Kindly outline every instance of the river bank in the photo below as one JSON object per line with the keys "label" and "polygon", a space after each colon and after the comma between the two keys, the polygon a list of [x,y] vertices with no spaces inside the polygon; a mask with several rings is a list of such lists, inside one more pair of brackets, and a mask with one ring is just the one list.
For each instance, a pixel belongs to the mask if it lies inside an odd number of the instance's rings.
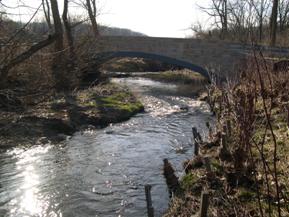
{"label": "river bank", "polygon": [[158,81],[172,83],[186,84],[197,85],[201,86],[204,85],[208,84],[208,81],[200,74],[196,72],[194,72],[190,70],[182,69],[184,70],[171,70],[155,73],[147,73],[142,75],[142,77],[149,78]]}
{"label": "river bank", "polygon": [[261,71],[269,77],[264,78],[260,76],[259,68],[247,75],[243,74],[239,83],[226,86],[213,85],[209,88],[207,100],[211,107],[212,112],[217,115],[217,125],[210,129],[210,133],[206,141],[197,141],[200,147],[200,153],[184,163],[184,169],[187,173],[180,180],[179,186],[180,190],[172,200],[168,212],[163,216],[190,216],[198,213],[200,209],[202,192],[207,192],[209,196],[209,204],[208,216],[212,217],[225,216],[288,216],[289,212],[288,187],[289,178],[288,161],[289,152],[288,145],[288,101],[288,74],[281,72],[277,75],[267,71]]}
{"label": "river bank", "polygon": [[168,83],[178,84],[189,85],[204,86],[208,84],[209,83],[207,79],[205,78],[200,74],[187,69],[183,69],[181,70],[171,70],[155,72],[136,72],[132,73],[128,72],[114,72],[106,73],[107,76],[111,77],[120,78],[135,77],[139,77],[151,79],[157,81]]}
{"label": "river bank", "polygon": [[101,66],[100,70],[106,74],[113,77],[123,78],[128,77],[142,77],[151,79],[157,81],[170,83],[185,84],[199,85],[199,86],[208,84],[208,80],[200,74],[187,69],[179,69],[178,67],[168,64],[146,59],[138,58],[124,58],[120,59],[115,59]]}
{"label": "river bank", "polygon": [[67,94],[60,94],[50,97],[35,105],[13,111],[5,110],[0,110],[0,149],[18,146],[31,146],[35,144],[39,144],[51,142],[58,142],[65,139],[75,132],[87,127],[94,127],[98,128],[107,126],[108,124],[127,120],[136,113],[144,111],[144,107],[128,89],[111,83],[104,83],[97,86],[80,90]]}
{"label": "river bank", "polygon": [[[45,96],[38,102],[28,106],[21,107],[17,105],[11,111],[10,109],[0,110],[0,149],[4,149],[19,146],[30,146],[34,144],[40,144],[50,142],[58,142],[64,140],[69,136],[78,131],[88,126],[97,128],[106,126],[112,123],[124,121],[139,112],[145,111],[143,106],[128,89],[109,83],[104,83],[91,88],[87,88],[71,93]],[[197,73],[185,70],[178,70],[174,71],[169,71],[154,73],[138,73],[130,74],[129,72],[127,77],[142,77],[162,82],[174,84],[195,85],[193,92],[189,94],[196,95],[204,90],[205,79]],[[126,61],[120,65],[127,68]]]}
{"label": "river bank", "polygon": [[155,72],[164,71],[175,68],[177,68],[169,64],[164,63],[148,59],[138,58],[123,58],[119,59],[114,59],[103,64],[100,68],[101,71],[110,72]]}
{"label": "river bank", "polygon": [[178,174],[182,173],[181,163],[192,156],[193,152],[191,137],[191,125],[197,126],[202,132],[206,132],[206,122],[213,122],[215,118],[210,115],[208,104],[195,99],[192,95],[194,89],[192,85],[187,86],[164,83],[142,78],[121,78],[112,80],[116,85],[127,86],[145,106],[146,112],[135,115],[127,121],[110,125],[104,128],[98,129],[84,128],[65,141],[54,144],[37,145],[29,148],[21,147],[0,151],[0,184],[1,188],[0,205],[0,216],[10,217],[19,216],[36,216],[40,214],[46,216],[81,216],[85,217],[96,216],[113,216],[117,215],[129,217],[146,216],[146,205],[144,191],[144,185],[149,183],[152,187],[152,198],[156,216],[161,216],[168,207],[169,197],[164,179],[161,171],[163,158],[168,158],[172,164],[177,165],[176,170]]}

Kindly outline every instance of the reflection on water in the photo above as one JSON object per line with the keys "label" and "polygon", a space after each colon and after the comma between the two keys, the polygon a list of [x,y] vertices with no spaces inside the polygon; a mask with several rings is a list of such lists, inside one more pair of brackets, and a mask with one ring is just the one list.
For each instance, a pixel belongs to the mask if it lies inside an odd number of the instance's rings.
{"label": "reflection on water", "polygon": [[41,213],[42,209],[41,206],[42,204],[38,202],[37,198],[37,194],[39,190],[37,187],[33,187],[35,186],[39,183],[38,181],[38,177],[35,172],[34,167],[31,165],[29,165],[29,166],[25,168],[25,172],[23,173],[24,177],[24,182],[22,187],[20,188],[24,190],[24,194],[21,200],[21,202],[20,206],[23,211],[29,212],[32,214],[34,214]]}
{"label": "reflection on water", "polygon": [[38,164],[41,159],[41,155],[47,153],[50,147],[36,147],[29,150],[25,150],[17,149],[7,152],[1,160],[1,187],[0,191],[1,199],[1,204],[5,204],[0,210],[0,214],[4,215],[5,214],[9,216],[23,216],[24,214],[28,216],[38,216],[42,214],[47,208],[47,203],[41,199],[40,189],[38,187],[40,183],[38,174],[37,169]]}
{"label": "reflection on water", "polygon": [[206,104],[187,97],[193,91],[188,87],[181,89],[176,85],[169,85],[145,79],[127,79],[114,79],[115,82],[124,83],[136,92],[146,107],[146,113],[140,114],[126,122],[113,125],[101,130],[88,129],[75,135],[68,141],[56,146],[46,145],[33,147],[27,150],[19,148],[0,153],[0,216],[62,216],[66,217],[91,216],[130,216],[134,217],[146,215],[144,189],[144,184],[151,184],[153,204],[156,211],[156,216],[160,216],[167,207],[169,200],[166,186],[161,171],[163,158],[168,158],[177,168],[177,173],[182,174],[182,162],[192,156],[193,150],[191,138],[191,130],[192,124],[205,132],[205,121],[212,121]]}

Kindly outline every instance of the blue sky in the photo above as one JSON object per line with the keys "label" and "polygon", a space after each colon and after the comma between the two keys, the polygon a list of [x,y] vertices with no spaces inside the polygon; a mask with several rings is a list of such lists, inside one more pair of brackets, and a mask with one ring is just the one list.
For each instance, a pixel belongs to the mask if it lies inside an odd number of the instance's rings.
{"label": "blue sky", "polygon": [[[135,31],[141,32],[150,36],[167,37],[185,37],[193,33],[188,28],[193,24],[199,22],[207,26],[209,22],[206,14],[200,11],[197,5],[206,5],[209,0],[98,0],[98,4],[100,9],[100,15],[97,20],[102,24],[115,27],[128,28]],[[37,7],[41,1],[39,0],[21,0],[31,6]],[[70,13],[76,15],[74,14],[82,15],[83,11],[79,8],[73,8]],[[15,10],[15,13],[32,14],[33,10],[25,11],[27,10],[22,8],[21,10]],[[11,5],[20,0],[2,0],[6,4]],[[29,16],[22,15],[20,20],[24,21],[27,20]],[[62,0],[58,0],[61,9]],[[18,15],[13,19],[19,19]]]}

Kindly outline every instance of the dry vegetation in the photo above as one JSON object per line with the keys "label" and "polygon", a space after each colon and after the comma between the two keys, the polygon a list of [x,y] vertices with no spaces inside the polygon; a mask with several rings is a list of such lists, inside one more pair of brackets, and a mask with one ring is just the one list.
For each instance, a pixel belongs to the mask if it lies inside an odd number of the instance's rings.
{"label": "dry vegetation", "polygon": [[209,16],[211,25],[209,29],[204,28],[203,24],[194,24],[192,27],[196,37],[204,39],[216,39],[251,44],[251,42],[265,45],[276,46],[288,46],[289,22],[288,16],[289,14],[289,0],[209,0],[207,4],[200,2],[200,9]]}
{"label": "dry vegetation", "polygon": [[[184,164],[186,175],[182,178],[181,185],[184,193],[176,196],[173,200],[169,212],[164,216],[190,216],[199,210],[200,202],[200,195],[202,191],[208,191],[210,195],[210,201],[209,216],[263,216],[289,216],[289,166],[288,162],[289,150],[289,121],[289,87],[288,83],[289,77],[286,69],[273,73],[262,59],[262,55],[256,58],[242,74],[239,82],[229,82],[223,86],[212,84],[208,90],[209,94],[208,101],[217,117],[217,123],[214,130],[210,129],[209,141],[201,144],[201,154]],[[206,167],[203,160],[209,156],[211,168]]]}
{"label": "dry vegetation", "polygon": [[0,113],[0,148],[9,148],[17,146],[24,146],[29,147],[36,144],[41,145],[49,142],[58,143],[70,135],[85,128],[104,127],[109,124],[127,120],[133,115],[144,110],[143,106],[129,90],[109,83],[103,83],[96,86],[73,92],[69,94],[58,94],[57,96],[49,97],[33,106],[29,106],[24,110],[2,110]]}
{"label": "dry vegetation", "polygon": [[[62,14],[60,14],[57,0],[43,0],[39,7],[34,8],[26,4],[28,2],[15,3],[11,3],[7,1],[0,1],[0,46],[1,50],[0,57],[0,89],[1,93],[0,102],[0,107],[9,107],[9,103],[15,101],[21,102],[30,104],[22,97],[25,96],[33,95],[34,100],[39,95],[50,95],[61,92],[67,92],[80,87],[84,72],[91,71],[93,68],[88,66],[87,58],[87,49],[98,36],[98,30],[96,24],[96,4],[95,0],[80,1],[73,1],[64,0],[64,9]],[[88,18],[85,17],[76,19],[72,18],[69,12],[71,7],[76,5],[89,14]],[[26,23],[20,22],[16,22],[17,14],[14,14],[16,10],[26,12],[27,8],[32,11],[30,19]],[[73,30],[89,20],[94,25],[82,25],[86,28],[80,35]],[[35,22],[35,16],[43,16],[44,21],[40,22]],[[12,21],[9,15],[15,19]],[[93,33],[95,37],[90,37]],[[93,70],[97,74],[96,69]]]}
{"label": "dry vegetation", "polygon": [[178,67],[169,64],[156,61],[148,59],[138,58],[122,58],[118,59],[113,59],[101,65],[101,66],[100,70],[106,72],[156,72],[170,70],[175,69]]}
{"label": "dry vegetation", "polygon": [[[92,125],[98,127],[127,119],[134,114],[143,110],[141,103],[124,88],[117,87],[108,83],[107,79],[101,76],[96,63],[92,61],[89,52],[93,44],[97,43],[99,32],[96,20],[97,13],[96,0],[74,1],[64,0],[64,11],[60,14],[57,0],[43,0],[38,8],[31,7],[24,1],[12,3],[0,0],[0,122],[0,148],[8,148],[20,145],[31,145],[38,144],[38,139],[45,137],[45,141],[58,141],[66,137],[62,134],[69,135],[85,126]],[[33,12],[28,23],[12,21],[9,15],[15,18],[16,14],[10,14],[18,11],[27,9]],[[69,14],[70,8],[76,6],[87,13],[87,17],[75,19]],[[36,14],[45,17],[45,21],[34,23]],[[81,29],[76,32],[76,28]]]}
{"label": "dry vegetation", "polygon": [[190,84],[191,85],[202,85],[202,86],[208,83],[207,79],[199,73],[191,71],[191,70],[184,69],[182,70],[170,70],[162,72],[156,73],[147,73],[144,75],[142,76],[145,77],[150,78],[155,80],[160,81],[171,83],[177,83],[186,85]]}

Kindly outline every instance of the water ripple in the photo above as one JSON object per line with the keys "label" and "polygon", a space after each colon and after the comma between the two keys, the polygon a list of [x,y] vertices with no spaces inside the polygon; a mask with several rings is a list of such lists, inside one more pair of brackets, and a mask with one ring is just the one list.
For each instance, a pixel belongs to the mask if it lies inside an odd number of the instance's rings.
{"label": "water ripple", "polygon": [[167,158],[175,165],[178,173],[182,172],[182,162],[186,159],[191,157],[193,153],[191,134],[191,126],[197,126],[205,135],[206,131],[205,123],[212,120],[206,104],[187,97],[188,93],[180,93],[177,85],[170,85],[143,79],[123,79],[122,83],[126,84],[137,93],[145,105],[146,112],[138,115],[126,122],[112,125],[102,130],[91,128],[75,134],[65,145],[53,146],[48,144],[44,146],[35,146],[29,149],[14,149],[0,154],[0,216],[60,216],[64,217],[83,216],[129,216],[134,217],[146,215],[146,205],[144,193],[144,184],[152,184],[152,197],[157,216],[160,216],[167,207],[169,199],[164,179],[162,173],[162,159]]}

